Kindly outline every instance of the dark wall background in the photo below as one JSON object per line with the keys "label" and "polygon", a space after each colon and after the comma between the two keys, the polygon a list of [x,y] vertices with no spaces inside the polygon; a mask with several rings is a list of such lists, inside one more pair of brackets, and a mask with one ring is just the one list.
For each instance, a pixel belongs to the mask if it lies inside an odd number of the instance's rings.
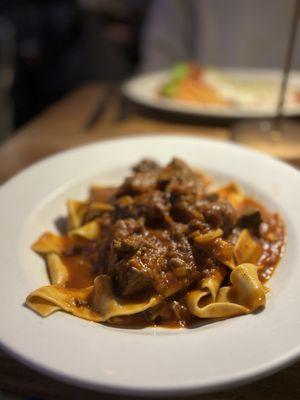
{"label": "dark wall background", "polygon": [[16,128],[31,118],[51,103],[82,82],[93,80],[106,80],[121,81],[129,75],[134,72],[139,59],[138,47],[141,27],[149,4],[149,1],[131,0],[116,0],[87,2],[83,1],[61,0],[22,1],[18,0],[0,0],[0,23],[7,20],[13,27],[14,31],[12,45],[14,52],[14,60],[11,66],[14,76],[10,90],[13,114],[13,128]]}

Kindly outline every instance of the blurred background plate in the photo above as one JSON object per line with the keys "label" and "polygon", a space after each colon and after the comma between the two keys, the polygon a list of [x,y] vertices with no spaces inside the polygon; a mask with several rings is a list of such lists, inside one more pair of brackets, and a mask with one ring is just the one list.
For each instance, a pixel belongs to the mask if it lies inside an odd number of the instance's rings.
{"label": "blurred background plate", "polygon": [[[275,116],[276,107],[278,99],[280,81],[282,77],[282,71],[275,69],[262,69],[234,68],[214,69],[208,68],[202,70],[203,77],[204,81],[212,87],[219,94],[233,103],[227,105],[209,104],[193,101],[179,100],[171,98],[163,97],[160,94],[163,87],[171,78],[171,70],[154,72],[149,73],[134,77],[126,82],[123,87],[123,91],[126,96],[135,102],[152,108],[179,113],[202,116],[208,116],[218,118],[267,118]],[[291,73],[285,108],[284,112],[285,116],[300,116],[300,72]]]}

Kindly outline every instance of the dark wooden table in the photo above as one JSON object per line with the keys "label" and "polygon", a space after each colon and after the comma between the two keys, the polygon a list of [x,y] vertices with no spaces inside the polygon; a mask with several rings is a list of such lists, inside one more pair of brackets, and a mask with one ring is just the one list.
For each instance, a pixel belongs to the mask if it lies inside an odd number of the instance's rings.
{"label": "dark wooden table", "polygon": [[[0,182],[3,182],[25,167],[46,156],[68,148],[102,139],[127,135],[131,134],[180,132],[226,140],[230,140],[230,133],[227,127],[221,126],[211,126],[212,121],[194,120],[173,115],[162,115],[158,113],[140,108],[132,104],[126,107],[126,113],[122,107],[123,101],[117,93],[112,96],[107,108],[92,129],[88,130],[84,128],[92,112],[96,109],[97,105],[107,88],[99,84],[90,84],[81,87],[52,106],[32,121],[24,126],[9,140],[0,146]],[[0,350],[0,388],[28,396],[35,396],[45,399],[101,399],[106,400],[122,398],[119,396],[109,395],[75,387],[49,378],[19,363]],[[221,400],[264,400],[268,398],[275,400],[300,400],[300,362],[274,375],[243,387],[213,394],[189,397],[184,399]],[[300,150],[299,157],[295,157],[295,149],[292,149],[293,157],[292,163],[300,166]],[[272,152],[272,146],[268,149]]]}

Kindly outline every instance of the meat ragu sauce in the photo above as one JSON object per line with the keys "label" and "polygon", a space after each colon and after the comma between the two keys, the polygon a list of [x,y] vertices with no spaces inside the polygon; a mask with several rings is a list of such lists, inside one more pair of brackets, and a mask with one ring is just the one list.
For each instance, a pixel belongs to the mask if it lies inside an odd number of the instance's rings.
{"label": "meat ragu sauce", "polygon": [[[122,301],[127,303],[143,300],[158,294],[162,299],[156,307],[132,316],[121,316],[112,318],[109,322],[116,325],[133,326],[155,325],[174,326],[189,326],[195,319],[188,310],[185,298],[186,292],[195,289],[201,280],[219,272],[224,277],[223,282],[229,284],[230,269],[226,265],[235,257],[234,247],[242,230],[246,228],[254,241],[260,245],[261,251],[257,261],[259,278],[264,283],[269,279],[281,256],[284,242],[284,227],[279,215],[271,213],[253,199],[246,198],[237,206],[233,206],[220,191],[212,192],[209,187],[210,180],[198,173],[194,173],[184,162],[175,158],[166,167],[161,168],[154,161],[144,160],[134,167],[131,175],[117,188],[92,188],[90,200],[106,202],[113,206],[110,211],[104,211],[97,216],[102,231],[98,239],[81,241],[79,248],[74,247],[65,259],[65,263],[72,276],[69,287],[75,282],[76,287],[83,287],[99,274],[107,274],[112,278],[114,294]],[[223,232],[217,237],[200,246],[195,238],[212,232]],[[81,276],[80,264],[85,271]]]}

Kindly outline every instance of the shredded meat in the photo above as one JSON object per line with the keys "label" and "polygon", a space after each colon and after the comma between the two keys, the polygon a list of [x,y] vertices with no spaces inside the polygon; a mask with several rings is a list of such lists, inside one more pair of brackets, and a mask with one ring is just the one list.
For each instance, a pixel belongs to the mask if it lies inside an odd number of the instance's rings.
{"label": "shredded meat", "polygon": [[117,220],[114,228],[115,232],[111,244],[109,262],[109,272],[113,278],[118,292],[123,295],[129,295],[145,289],[153,289],[158,293],[165,294],[169,294],[174,290],[185,287],[192,281],[197,273],[197,267],[194,258],[191,246],[185,235],[175,230],[173,235],[173,231],[154,229],[139,226],[138,224],[134,225],[135,219]]}
{"label": "shredded meat", "polygon": [[198,210],[202,213],[206,222],[213,228],[221,228],[225,234],[229,232],[235,224],[237,219],[236,212],[228,201],[223,200],[209,201],[205,200],[198,203]]}
{"label": "shredded meat", "polygon": [[[113,198],[114,211],[111,215],[111,223],[102,246],[99,265],[106,265],[107,273],[112,277],[115,291],[121,296],[132,296],[151,291],[167,297],[171,296],[190,285],[202,275],[206,275],[210,265],[215,265],[205,252],[197,247],[190,236],[195,231],[204,233],[213,228],[219,227],[226,231],[230,230],[236,219],[234,210],[225,200],[219,201],[216,195],[208,195],[205,190],[204,178],[196,174],[182,161],[174,158],[165,168],[161,168],[154,162],[150,160],[144,160],[134,167],[132,175],[126,178]],[[214,252],[218,258],[223,251],[229,251],[216,241]],[[182,307],[177,305],[177,315]]]}

